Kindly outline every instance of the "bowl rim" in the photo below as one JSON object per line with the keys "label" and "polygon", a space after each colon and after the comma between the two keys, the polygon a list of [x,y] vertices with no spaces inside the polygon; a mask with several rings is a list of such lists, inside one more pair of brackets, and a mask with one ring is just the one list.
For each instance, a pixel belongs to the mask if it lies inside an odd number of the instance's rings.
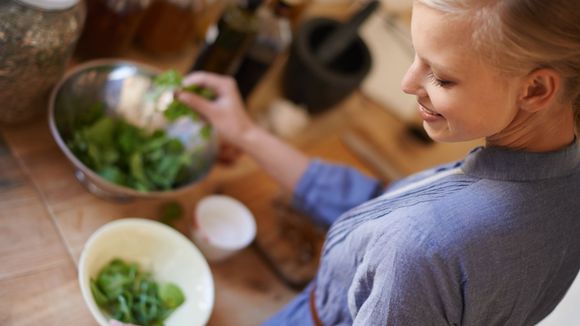
{"label": "bowl rim", "polygon": [[[213,248],[229,251],[238,251],[248,246],[255,240],[257,233],[257,225],[255,216],[248,206],[239,200],[231,196],[220,194],[212,194],[204,197],[199,200],[193,212],[193,218],[198,230],[203,233],[205,237],[207,237],[209,245]],[[201,211],[204,206],[208,205],[208,203],[215,205],[222,206],[226,203],[234,206],[242,214],[238,215],[249,228],[249,232],[243,242],[233,245],[229,244],[217,243],[213,237],[210,237],[200,220],[202,217]]]}
{"label": "bowl rim", "polygon": [[100,189],[108,193],[114,193],[137,198],[155,198],[170,197],[188,191],[206,177],[209,173],[199,178],[174,189],[163,191],[153,191],[141,192],[132,188],[116,184],[100,176],[76,157],[68,147],[64,141],[56,125],[55,117],[55,103],[57,95],[64,84],[73,76],[85,70],[92,68],[108,65],[115,66],[124,65],[136,67],[157,74],[161,73],[162,69],[156,67],[148,64],[130,60],[118,59],[96,59],[78,65],[66,72],[64,75],[52,89],[49,99],[48,116],[48,120],[49,128],[53,138],[60,149],[73,165],[77,169],[87,176],[99,189],[101,184],[105,185],[108,189]]}
{"label": "bowl rim", "polygon": [[99,324],[108,325],[108,321],[96,303],[90,289],[90,285],[83,281],[89,276],[85,268],[90,251],[98,240],[106,233],[117,228],[122,228],[138,224],[153,228],[177,237],[179,241],[189,243],[190,247],[201,259],[201,267],[209,277],[209,292],[210,296],[208,312],[203,321],[203,325],[207,324],[215,305],[215,285],[212,272],[208,262],[206,258],[191,240],[181,233],[173,228],[160,222],[146,218],[136,217],[126,217],[105,223],[92,233],[83,246],[78,263],[77,272],[77,279],[81,292],[85,304],[95,319]]}

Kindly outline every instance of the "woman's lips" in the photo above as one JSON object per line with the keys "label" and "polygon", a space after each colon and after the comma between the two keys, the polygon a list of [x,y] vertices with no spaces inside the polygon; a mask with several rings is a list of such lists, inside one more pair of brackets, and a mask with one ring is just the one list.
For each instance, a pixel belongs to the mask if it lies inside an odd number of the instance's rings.
{"label": "woman's lips", "polygon": [[440,119],[444,117],[443,116],[429,109],[420,102],[418,102],[419,106],[419,109],[422,119],[429,122],[431,121],[435,121]]}

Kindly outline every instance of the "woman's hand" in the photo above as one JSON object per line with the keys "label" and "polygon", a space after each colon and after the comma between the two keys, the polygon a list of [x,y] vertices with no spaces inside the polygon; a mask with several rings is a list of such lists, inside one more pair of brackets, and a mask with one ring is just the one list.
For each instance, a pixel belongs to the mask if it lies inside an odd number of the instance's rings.
{"label": "woman's hand", "polygon": [[304,154],[282,141],[254,123],[246,112],[235,82],[232,78],[217,75],[205,72],[195,72],[184,79],[184,85],[193,84],[212,89],[218,97],[212,101],[203,98],[195,94],[184,92],[177,93],[177,99],[189,106],[206,118],[226,143],[230,143],[248,154],[285,188],[292,192],[298,181],[308,166],[309,160]]}
{"label": "woman's hand", "polygon": [[196,84],[210,89],[218,96],[213,100],[208,100],[196,94],[182,91],[177,94],[177,99],[191,107],[196,111],[206,118],[215,129],[223,140],[236,146],[241,147],[243,140],[248,133],[255,128],[255,125],[247,113],[241,98],[234,79],[230,77],[222,76],[206,72],[196,72],[187,76],[184,80],[184,85]]}

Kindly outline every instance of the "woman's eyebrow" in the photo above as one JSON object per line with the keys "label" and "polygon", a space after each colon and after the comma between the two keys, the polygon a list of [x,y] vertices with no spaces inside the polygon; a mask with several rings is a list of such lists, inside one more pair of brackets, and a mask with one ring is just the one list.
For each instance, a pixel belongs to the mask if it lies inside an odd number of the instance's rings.
{"label": "woman's eyebrow", "polygon": [[433,70],[438,73],[446,75],[454,75],[452,76],[458,75],[457,71],[452,67],[446,66],[429,60],[417,54],[417,57]]}

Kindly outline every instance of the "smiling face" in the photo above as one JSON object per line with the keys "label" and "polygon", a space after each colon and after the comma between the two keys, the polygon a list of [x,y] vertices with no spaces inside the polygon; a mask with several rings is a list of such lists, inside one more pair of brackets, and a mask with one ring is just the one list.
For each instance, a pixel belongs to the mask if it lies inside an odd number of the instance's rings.
{"label": "smiling face", "polygon": [[416,52],[414,61],[402,81],[402,90],[417,97],[419,111],[425,128],[430,137],[437,141],[450,142],[470,140],[498,135],[514,123],[519,112],[517,103],[518,95],[521,91],[521,79],[516,77],[507,77],[491,66],[481,60],[472,47],[471,35],[472,27],[469,22],[447,17],[443,13],[416,3],[413,10],[412,27],[413,44]]}

